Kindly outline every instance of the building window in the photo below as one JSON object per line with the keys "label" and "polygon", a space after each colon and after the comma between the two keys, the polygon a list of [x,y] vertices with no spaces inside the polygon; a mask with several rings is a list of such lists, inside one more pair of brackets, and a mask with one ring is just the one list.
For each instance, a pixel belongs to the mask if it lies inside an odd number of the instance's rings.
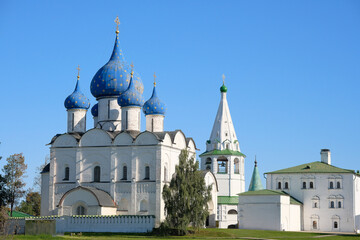
{"label": "building window", "polygon": [[239,168],[239,159],[236,158],[234,161],[234,172],[235,174],[239,174],[240,173]]}
{"label": "building window", "polygon": [[226,145],[226,149],[230,149],[230,144],[228,142]]}
{"label": "building window", "polygon": [[313,189],[314,187],[314,185],[312,181],[310,181],[309,186],[310,189]]}
{"label": "building window", "polygon": [[100,182],[100,167],[98,166],[97,165],[94,169],[94,182]]}
{"label": "building window", "polygon": [[211,170],[211,165],[206,165],[206,170]]}
{"label": "building window", "polygon": [[281,189],[281,182],[278,182],[277,187],[277,189]]}
{"label": "building window", "polygon": [[338,222],[336,221],[334,221],[334,229],[337,229],[338,227]]}
{"label": "building window", "polygon": [[335,208],[335,206],[334,201],[331,201],[330,204],[330,208]]}
{"label": "building window", "polygon": [[318,196],[315,196],[312,198],[313,208],[319,208],[320,198]]}
{"label": "building window", "polygon": [[148,211],[147,206],[147,201],[146,200],[142,200],[140,203],[140,212],[147,212]]}
{"label": "building window", "polygon": [[77,215],[86,215],[85,207],[83,206],[78,206],[76,212]]}
{"label": "building window", "polygon": [[289,183],[287,182],[285,182],[284,187],[284,189],[289,189]]}
{"label": "building window", "polygon": [[168,179],[167,178],[167,169],[165,165],[164,168],[164,180],[166,183]]}
{"label": "building window", "polygon": [[338,201],[338,208],[342,208],[342,204],[341,201]]}
{"label": "building window", "polygon": [[69,167],[65,167],[65,176],[63,180],[69,180]]}
{"label": "building window", "polygon": [[238,213],[236,210],[232,209],[228,211],[228,214],[232,214],[237,215]]}
{"label": "building window", "polygon": [[336,186],[337,189],[340,189],[341,188],[341,184],[340,181],[337,181]]}
{"label": "building window", "polygon": [[228,171],[228,160],[225,158],[220,158],[217,160],[218,164],[218,173],[227,173]]}
{"label": "building window", "polygon": [[318,204],[319,203],[315,202],[314,201],[313,208],[318,208]]}
{"label": "building window", "polygon": [[128,211],[128,203],[127,199],[123,198],[122,198],[119,205],[119,210],[122,211]]}
{"label": "building window", "polygon": [[127,165],[123,166],[123,176],[122,180],[127,180],[127,166],[125,166]]}
{"label": "building window", "polygon": [[150,168],[151,167],[147,166],[145,168],[145,176],[144,180],[149,180],[150,178]]}
{"label": "building window", "polygon": [[302,184],[302,188],[305,189],[306,189],[306,182],[303,182]]}
{"label": "building window", "polygon": [[317,225],[318,225],[316,220],[315,219],[312,223],[312,227],[313,229],[317,229]]}
{"label": "building window", "polygon": [[334,189],[334,182],[331,181],[329,184],[329,189]]}

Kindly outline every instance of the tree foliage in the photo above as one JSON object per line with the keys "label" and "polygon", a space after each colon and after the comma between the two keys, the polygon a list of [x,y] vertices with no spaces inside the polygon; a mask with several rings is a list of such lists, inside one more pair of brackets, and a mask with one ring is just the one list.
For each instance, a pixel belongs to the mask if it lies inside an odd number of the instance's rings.
{"label": "tree foliage", "polygon": [[0,173],[0,207],[2,207],[6,206],[9,198],[9,191],[6,184],[6,180]]}
{"label": "tree foliage", "polygon": [[18,211],[29,214],[35,216],[40,216],[40,215],[41,195],[37,192],[29,191],[26,196],[26,199],[21,202],[19,207],[17,209]]}
{"label": "tree foliage", "polygon": [[4,176],[6,182],[5,184],[9,192],[9,195],[8,202],[10,205],[10,216],[12,216],[13,207],[18,200],[20,198],[24,195],[25,191],[23,189],[25,185],[25,183],[23,179],[24,176],[23,176],[27,168],[27,166],[25,163],[25,159],[22,153],[18,154],[14,154],[12,155],[6,159],[7,163],[3,168]]}
{"label": "tree foliage", "polygon": [[169,186],[165,185],[163,189],[163,197],[165,204],[166,219],[164,223],[165,227],[174,231],[178,235],[183,235],[187,233],[187,227],[191,224],[196,230],[204,226],[208,213],[208,203],[211,199],[211,186],[206,187],[204,178],[202,174],[198,169],[198,162],[192,157],[189,158],[189,154],[187,150],[182,150],[179,156],[179,165],[176,165],[175,176],[171,181]]}

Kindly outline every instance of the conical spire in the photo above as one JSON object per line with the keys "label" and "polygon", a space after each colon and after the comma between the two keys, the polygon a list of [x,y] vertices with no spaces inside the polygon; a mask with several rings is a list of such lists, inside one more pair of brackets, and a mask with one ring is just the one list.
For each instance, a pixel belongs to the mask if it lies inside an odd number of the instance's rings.
{"label": "conical spire", "polygon": [[257,165],[256,156],[255,157],[255,163],[253,172],[251,180],[248,191],[254,191],[263,190],[263,188],[260,175],[258,169]]}

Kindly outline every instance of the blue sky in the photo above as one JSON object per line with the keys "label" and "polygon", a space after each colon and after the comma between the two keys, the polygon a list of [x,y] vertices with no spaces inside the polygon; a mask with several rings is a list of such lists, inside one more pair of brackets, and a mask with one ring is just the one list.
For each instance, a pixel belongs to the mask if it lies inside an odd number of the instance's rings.
{"label": "blue sky", "polygon": [[[187,136],[193,137],[201,153],[205,148],[205,142],[209,137],[220,99],[219,87],[222,83],[221,75],[225,74],[230,109],[242,152],[246,155],[246,186],[248,186],[256,153],[261,173],[319,160],[321,148],[331,148],[333,165],[350,169],[360,169],[358,150],[360,145],[360,1],[139,1],[4,1],[0,1],[0,54],[1,90],[0,98],[2,109],[0,129],[0,144],[1,168],[5,158],[11,154],[23,152],[28,164],[28,187],[32,185],[36,167],[42,163],[49,150],[47,144],[55,134],[66,132],[66,111],[63,104],[64,99],[74,90],[78,63],[81,68],[81,88],[93,105],[95,101],[89,90],[90,82],[96,71],[108,61],[113,47],[115,36],[115,17],[120,16],[120,42],[127,62],[133,61],[136,70],[141,76],[145,87],[144,98],[148,100],[152,91],[153,72],[158,76],[158,95],[167,105],[165,130],[182,129]],[[88,126],[92,126],[92,115],[88,113]]]}

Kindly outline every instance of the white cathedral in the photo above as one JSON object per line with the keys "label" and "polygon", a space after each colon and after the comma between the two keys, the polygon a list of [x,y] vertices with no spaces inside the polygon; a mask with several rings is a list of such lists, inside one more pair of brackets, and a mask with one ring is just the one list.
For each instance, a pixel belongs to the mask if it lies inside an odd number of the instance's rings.
{"label": "white cathedral", "polygon": [[[90,109],[94,122],[92,128],[86,129],[86,115],[91,101],[80,91],[79,80],[79,73],[74,92],[67,97],[64,103],[67,113],[67,132],[54,136],[50,143],[50,163],[42,170],[41,201],[41,216],[56,215],[64,216],[79,215],[150,215],[155,217],[156,227],[165,219],[164,206],[162,192],[164,185],[169,183],[174,174],[180,152],[185,149],[195,156],[197,148],[193,139],[187,136],[180,130],[164,131],[165,105],[157,95],[155,78],[152,96],[145,103],[142,96],[144,91],[142,80],[125,61],[119,43],[119,32],[117,28],[114,48],[109,61],[97,71],[90,83],[91,92],[98,102]],[[212,199],[208,204],[210,213],[205,226],[222,228],[235,227],[247,229],[257,229],[307,231],[329,231],[356,232],[360,231],[360,175],[351,170],[343,169],[331,165],[330,150],[324,149],[321,153],[321,161],[308,163],[294,167],[266,173],[266,185],[267,189],[263,189],[256,162],[248,191],[245,191],[244,161],[246,156],[241,152],[227,102],[227,88],[224,83],[220,89],[221,99],[210,136],[206,143],[206,151],[199,155],[201,159],[200,165],[206,184],[212,187]],[[141,131],[141,110],[145,114],[146,122],[145,131]]]}
{"label": "white cathedral", "polygon": [[[182,130],[164,131],[165,105],[157,96],[155,78],[152,96],[145,103],[142,96],[144,91],[142,80],[125,61],[119,43],[119,32],[117,28],[115,43],[110,60],[96,72],[90,84],[91,92],[98,102],[91,109],[94,121],[93,128],[87,130],[86,115],[90,105],[89,99],[81,92],[78,75],[75,90],[65,100],[64,104],[67,111],[67,132],[54,136],[50,143],[50,163],[42,170],[41,203],[41,215],[153,215],[157,225],[165,219],[162,195],[163,186],[169,183],[174,173],[181,150],[186,149],[195,156],[197,148],[192,138],[186,137]],[[244,191],[244,156],[240,151],[226,99],[226,85],[221,86],[221,101],[210,138],[207,142],[206,152],[201,154],[203,175],[207,185],[212,185],[212,199],[209,203],[210,216],[207,221],[207,226],[216,226],[216,220],[221,228],[237,224],[237,194]],[[146,115],[146,130],[141,132],[141,110]]]}

